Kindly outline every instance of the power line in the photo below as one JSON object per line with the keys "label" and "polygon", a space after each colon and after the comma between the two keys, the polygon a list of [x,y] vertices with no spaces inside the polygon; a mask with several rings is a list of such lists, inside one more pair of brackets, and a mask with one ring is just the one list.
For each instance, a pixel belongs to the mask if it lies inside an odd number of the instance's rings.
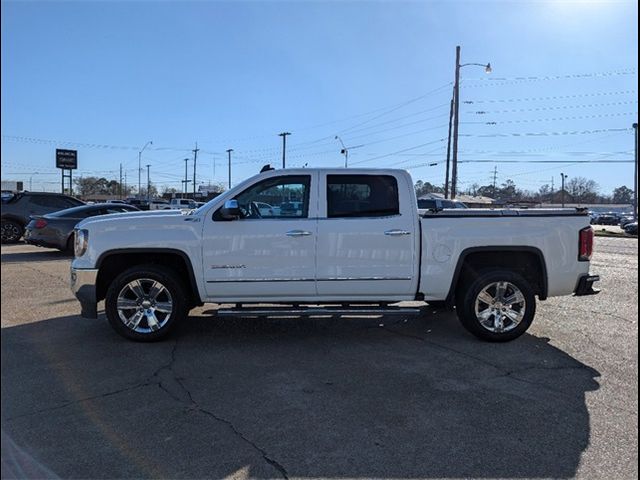
{"label": "power line", "polygon": [[637,90],[621,90],[623,91],[603,92],[595,92],[575,94],[532,97],[521,97],[502,99],[476,100],[467,100],[462,102],[463,104],[504,103],[539,101],[552,101],[568,99],[600,97],[605,96],[612,96],[636,94]]}
{"label": "power line", "polygon": [[433,144],[446,141],[446,138],[442,138],[440,139],[418,145],[400,150],[361,161],[356,162],[352,162],[352,165],[364,163],[369,162],[383,158],[402,153]]}
{"label": "power line", "polygon": [[569,105],[536,107],[534,108],[527,108],[483,111],[471,111],[465,112],[469,114],[485,115],[492,114],[515,113],[545,111],[562,110],[567,109],[598,108],[612,106],[618,106],[634,104],[638,104],[637,100],[633,101],[624,101],[604,103]]}
{"label": "power line", "polygon": [[465,84],[465,88],[473,88],[489,86],[501,86],[531,82],[565,80],[569,79],[572,80],[598,78],[604,78],[616,76],[633,75],[637,74],[637,69],[626,69],[613,71],[558,75],[538,76],[516,77],[503,77],[481,78],[472,79],[471,81],[477,81],[477,84]]}
{"label": "power line", "polygon": [[488,138],[501,137],[513,137],[530,136],[532,137],[549,136],[584,135],[597,134],[607,132],[623,132],[630,131],[630,128],[610,128],[608,129],[585,130],[579,131],[562,131],[540,132],[519,132],[505,133],[483,134],[478,135],[470,134],[466,134],[463,136],[470,137]]}

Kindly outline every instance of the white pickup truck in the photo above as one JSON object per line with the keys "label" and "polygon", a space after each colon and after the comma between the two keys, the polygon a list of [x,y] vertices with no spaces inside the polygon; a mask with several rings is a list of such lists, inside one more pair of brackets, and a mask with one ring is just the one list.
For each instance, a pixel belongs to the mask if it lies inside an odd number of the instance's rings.
{"label": "white pickup truck", "polygon": [[[130,339],[149,342],[164,337],[178,321],[185,319],[190,309],[205,303],[234,304],[232,308],[220,308],[217,315],[310,315],[405,314],[420,313],[421,309],[394,304],[405,301],[420,301],[454,307],[462,323],[472,334],[489,341],[508,341],[524,333],[533,321],[537,299],[566,295],[587,295],[597,293],[591,285],[600,278],[588,274],[594,238],[587,212],[574,209],[552,210],[486,210],[464,209],[432,211],[419,215],[412,180],[407,171],[359,169],[271,169],[252,177],[187,215],[137,212],[84,219],[75,229],[75,256],[71,268],[71,286],[82,307],[82,316],[96,319],[98,302],[104,299],[107,319],[117,332]],[[273,210],[266,216],[259,203],[274,205],[300,201],[303,208],[293,213]]]}

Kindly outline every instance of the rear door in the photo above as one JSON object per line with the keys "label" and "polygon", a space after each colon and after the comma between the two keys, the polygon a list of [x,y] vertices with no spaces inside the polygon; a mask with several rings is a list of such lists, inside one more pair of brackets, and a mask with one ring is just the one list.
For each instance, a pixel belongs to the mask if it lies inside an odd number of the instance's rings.
{"label": "rear door", "polygon": [[403,179],[394,175],[364,174],[327,174],[322,176],[320,184],[321,207],[318,229],[317,292],[319,296],[354,298],[370,297],[374,300],[415,293],[417,281],[417,260],[414,255],[417,248],[415,205],[411,208],[406,202],[415,201],[415,196],[399,195],[406,192],[407,186],[399,183]]}

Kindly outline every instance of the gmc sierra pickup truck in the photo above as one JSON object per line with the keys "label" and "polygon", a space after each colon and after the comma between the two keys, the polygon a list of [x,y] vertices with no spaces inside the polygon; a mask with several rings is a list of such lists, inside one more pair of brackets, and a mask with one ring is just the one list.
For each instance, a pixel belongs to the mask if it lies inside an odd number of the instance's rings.
{"label": "gmc sierra pickup truck", "polygon": [[[419,301],[453,307],[466,330],[487,341],[509,341],[526,332],[535,316],[536,302],[552,296],[595,294],[592,284],[600,278],[588,274],[594,239],[587,212],[574,209],[488,210],[461,209],[419,212],[412,180],[407,171],[359,169],[269,169],[245,181],[196,210],[179,214],[124,213],[86,219],[75,227],[75,256],[71,268],[71,285],[86,318],[97,318],[97,303],[104,299],[107,319],[118,333],[132,340],[151,341],[164,337],[194,306],[211,303],[235,305],[217,310],[219,315],[313,315],[402,314],[421,313],[420,309],[395,304],[405,301]],[[295,203],[301,207],[290,211],[276,206]],[[260,203],[275,206],[270,211],[259,208]]]}

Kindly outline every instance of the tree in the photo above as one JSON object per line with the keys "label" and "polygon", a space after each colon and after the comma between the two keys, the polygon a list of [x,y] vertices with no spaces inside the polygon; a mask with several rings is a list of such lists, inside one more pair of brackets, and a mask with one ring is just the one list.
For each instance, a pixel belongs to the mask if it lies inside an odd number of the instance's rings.
{"label": "tree", "polygon": [[162,188],[162,195],[163,197],[169,195],[174,195],[178,193],[178,191],[177,189],[173,187],[169,187],[166,185],[165,184]]}
{"label": "tree", "polygon": [[538,201],[542,202],[546,202],[551,201],[552,192],[549,184],[543,184],[539,189],[536,195]]}
{"label": "tree", "polygon": [[147,192],[147,188],[143,187],[141,188],[140,193],[141,197],[144,198],[154,198],[158,196],[158,190],[156,186],[151,182],[149,184],[149,192]]}
{"label": "tree", "polygon": [[418,197],[425,195],[429,193],[444,193],[444,188],[434,185],[429,182],[423,182],[422,180],[418,180],[414,186],[416,193]]}
{"label": "tree", "polygon": [[109,195],[116,196],[121,194],[125,197],[132,190],[129,188],[120,190],[121,185],[115,180],[108,180],[103,177],[96,177],[92,176],[90,177],[78,177],[73,180],[77,188],[78,192],[81,196],[94,195]]}
{"label": "tree", "polygon": [[574,177],[567,183],[565,188],[572,196],[575,202],[584,203],[586,202],[591,203],[597,202],[599,186],[594,180],[590,180],[583,177]]}
{"label": "tree", "polygon": [[613,203],[626,204],[632,203],[634,194],[634,191],[626,186],[622,186],[617,188],[613,190]]}

